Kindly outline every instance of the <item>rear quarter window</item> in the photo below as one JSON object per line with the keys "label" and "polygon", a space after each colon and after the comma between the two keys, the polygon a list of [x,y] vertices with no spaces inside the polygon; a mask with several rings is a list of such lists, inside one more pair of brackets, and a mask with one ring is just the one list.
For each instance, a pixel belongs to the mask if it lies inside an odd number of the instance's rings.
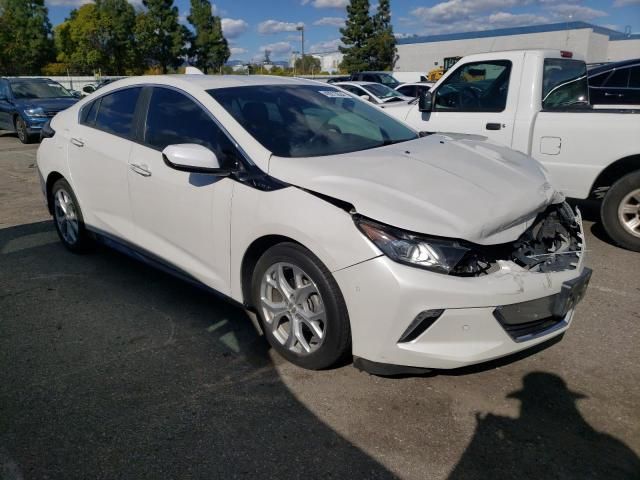
{"label": "rear quarter window", "polygon": [[542,106],[543,110],[554,110],[588,106],[589,102],[588,91],[588,85],[586,65],[583,61],[566,59],[552,58],[546,58],[544,64],[542,98]]}

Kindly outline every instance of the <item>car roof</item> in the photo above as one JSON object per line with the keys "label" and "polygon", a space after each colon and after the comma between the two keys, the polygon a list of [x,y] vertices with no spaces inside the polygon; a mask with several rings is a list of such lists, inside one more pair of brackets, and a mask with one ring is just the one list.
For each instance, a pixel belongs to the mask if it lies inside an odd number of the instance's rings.
{"label": "car roof", "polygon": [[385,71],[360,71],[362,72],[357,72],[355,73],[362,74],[384,74],[391,75],[392,77],[393,72]]}
{"label": "car roof", "polygon": [[48,78],[39,77],[35,78],[25,77],[5,77],[7,78],[3,78],[11,83],[30,81],[33,82],[53,82],[55,81]]}
{"label": "car roof", "polygon": [[423,81],[419,81],[421,82],[410,82],[404,83],[398,87],[411,86],[430,86],[434,85],[435,82]]}
{"label": "car roof", "polygon": [[377,85],[381,85],[375,82],[363,81],[345,81],[343,82],[338,82],[334,84],[337,85],[353,85],[358,86]]}
{"label": "car roof", "polygon": [[165,84],[182,84],[187,83],[194,87],[205,90],[234,87],[249,86],[288,85],[318,85],[318,81],[307,80],[295,77],[295,78],[266,75],[212,75],[190,74],[183,74],[181,75],[170,75],[146,76],[132,77],[128,79],[122,79],[122,82],[118,82],[121,86],[125,83],[129,85],[152,84],[156,83]]}
{"label": "car roof", "polygon": [[588,71],[588,75],[591,76],[599,74],[605,72],[610,71],[614,69],[627,67],[636,65],[640,65],[640,57],[635,59],[625,60],[624,61],[609,63],[592,68]]}

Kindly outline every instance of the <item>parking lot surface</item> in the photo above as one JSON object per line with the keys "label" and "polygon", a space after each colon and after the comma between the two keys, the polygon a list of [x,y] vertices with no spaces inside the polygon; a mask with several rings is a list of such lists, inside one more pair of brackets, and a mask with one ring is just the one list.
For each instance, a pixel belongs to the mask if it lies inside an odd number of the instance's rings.
{"label": "parking lot surface", "polygon": [[461,371],[392,379],[370,376],[349,366],[321,372],[304,371],[285,362],[257,335],[245,313],[212,295],[102,247],[86,255],[72,255],[61,246],[44,206],[35,169],[36,146],[22,146],[13,135],[0,135],[0,479],[357,478],[449,479],[566,478],[640,479],[640,255],[610,245],[596,222],[587,222],[588,264],[594,271],[591,286],[564,340],[536,354]]}

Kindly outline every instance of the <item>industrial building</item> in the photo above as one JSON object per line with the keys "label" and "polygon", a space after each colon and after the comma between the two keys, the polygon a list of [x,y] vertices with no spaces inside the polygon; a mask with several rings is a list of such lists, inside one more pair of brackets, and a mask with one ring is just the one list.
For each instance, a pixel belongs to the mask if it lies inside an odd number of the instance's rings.
{"label": "industrial building", "polygon": [[640,57],[640,35],[622,32],[583,22],[564,22],[562,23],[481,31],[427,36],[414,36],[398,40],[397,54],[398,58],[393,71],[422,71],[426,72],[442,65],[444,58],[463,56],[471,54],[502,50],[546,48],[568,50],[584,57],[588,63],[595,63],[615,61]]}

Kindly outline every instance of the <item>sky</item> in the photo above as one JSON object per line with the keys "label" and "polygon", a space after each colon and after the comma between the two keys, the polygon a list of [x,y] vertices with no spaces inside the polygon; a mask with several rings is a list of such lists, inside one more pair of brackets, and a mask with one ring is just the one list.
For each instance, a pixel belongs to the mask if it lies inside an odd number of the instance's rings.
{"label": "sky", "polygon": [[[640,0],[391,0],[392,16],[394,31],[398,37],[416,34],[423,35],[472,31],[570,21],[584,21],[621,31],[630,26],[632,33],[640,33]],[[303,24],[305,32],[305,52],[324,52],[336,50],[340,39],[339,28],[343,25],[349,0],[212,0],[212,8],[215,14],[221,16],[224,33],[231,46],[232,60],[258,60],[263,58],[265,49],[270,50],[272,60],[288,59],[292,52],[301,49],[300,32],[295,30],[297,25]],[[50,19],[54,26],[62,22],[72,9],[92,0],[46,0]],[[185,23],[189,10],[190,0],[173,0],[180,13],[181,21]],[[142,0],[128,0],[137,8],[141,8]],[[371,0],[372,9],[376,8],[377,0]]]}

